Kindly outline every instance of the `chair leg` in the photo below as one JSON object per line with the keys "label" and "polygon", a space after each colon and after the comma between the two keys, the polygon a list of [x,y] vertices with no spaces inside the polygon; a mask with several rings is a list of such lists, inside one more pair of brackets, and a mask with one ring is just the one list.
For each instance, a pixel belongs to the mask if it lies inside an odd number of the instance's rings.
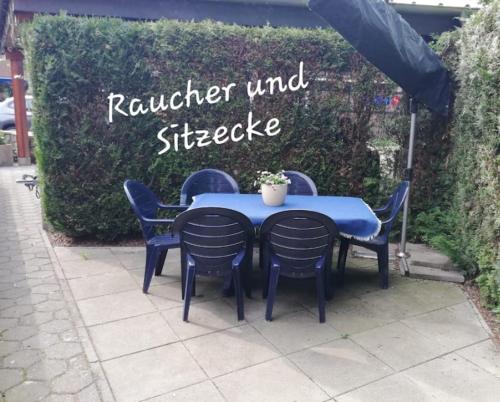
{"label": "chair leg", "polygon": [[240,269],[234,269],[233,272],[233,278],[236,297],[237,303],[237,313],[238,319],[239,321],[244,320],[244,309],[243,292],[240,273]]}
{"label": "chair leg", "polygon": [[388,289],[389,259],[389,255],[388,244],[377,250],[378,263],[379,271],[379,282],[382,289]]}
{"label": "chair leg", "polygon": [[155,266],[157,258],[156,248],[148,245],[146,248],[146,258],[144,278],[143,285],[143,293],[147,293],[155,270]]}
{"label": "chair leg", "polygon": [[224,277],[223,287],[223,291],[222,292],[224,297],[230,297],[234,295],[234,282],[233,278],[234,274],[233,272],[228,272]]}
{"label": "chair leg", "polygon": [[264,262],[263,257],[264,259],[264,246],[263,241],[259,241],[259,266],[262,270],[263,268]]}
{"label": "chair leg", "polygon": [[266,312],[265,319],[268,321],[272,321],[272,315],[275,296],[280,272],[279,268],[274,268],[273,266],[270,270],[268,290],[267,299]]}
{"label": "chair leg", "polygon": [[262,280],[262,296],[265,300],[268,296],[269,282],[270,274],[270,270],[268,258],[266,258],[264,247],[261,244],[260,251],[261,252],[260,259],[261,274]]}
{"label": "chair leg", "polygon": [[193,267],[189,267],[187,268],[186,277],[186,285],[184,302],[183,321],[188,321],[188,317],[190,304],[192,293],[195,276],[195,268]]}
{"label": "chair leg", "polygon": [[245,292],[245,294],[247,298],[251,298],[252,296],[253,280],[253,269],[252,262],[253,264],[251,252],[252,251],[248,252],[247,250],[247,259],[246,263],[242,268],[244,269],[243,274],[244,272],[243,279],[243,285]]}
{"label": "chair leg", "polygon": [[186,269],[187,271],[186,264],[186,257],[185,252],[181,249],[180,253],[181,255],[181,290],[182,300],[186,299],[185,298],[186,278]]}
{"label": "chair leg", "polygon": [[327,261],[326,263],[324,275],[325,281],[324,279],[325,296],[326,300],[330,300],[333,298],[334,292],[334,284],[332,278],[333,277],[332,272],[332,260],[330,256]]}
{"label": "chair leg", "polygon": [[338,270],[338,279],[337,283],[340,288],[344,285],[344,280],[345,268],[348,251],[349,245],[349,241],[346,239],[342,238],[340,242],[340,246],[339,250],[337,270]]}
{"label": "chair leg", "polygon": [[[185,251],[184,253],[181,249],[181,285],[182,299],[183,301],[185,297],[186,279],[187,265]],[[193,281],[192,290],[192,296],[196,296],[196,280]]]}
{"label": "chair leg", "polygon": [[265,299],[268,297],[269,286],[270,280],[270,272],[269,268],[264,268],[262,271],[261,275],[262,277],[262,298]]}
{"label": "chair leg", "polygon": [[325,277],[323,270],[317,270],[316,273],[316,286],[318,301],[319,319],[320,323],[324,323],[325,321],[325,292],[324,275]]}
{"label": "chair leg", "polygon": [[162,272],[167,254],[168,253],[168,249],[161,251],[159,255],[155,270],[155,276],[160,276]]}

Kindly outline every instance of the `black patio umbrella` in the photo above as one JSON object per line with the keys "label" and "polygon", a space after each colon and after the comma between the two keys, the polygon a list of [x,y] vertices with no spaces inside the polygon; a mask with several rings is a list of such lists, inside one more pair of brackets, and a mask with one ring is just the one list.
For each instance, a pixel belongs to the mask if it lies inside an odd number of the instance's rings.
{"label": "black patio umbrella", "polygon": [[[415,30],[392,7],[382,0],[309,0],[309,8],[321,17],[338,32],[369,61],[405,90],[410,96],[411,121],[407,167],[405,174],[407,179],[411,181],[414,141],[416,124],[417,102],[424,104],[432,110],[444,116],[448,114],[450,94],[450,82],[449,73],[445,68],[438,57]],[[404,206],[403,224],[399,257],[407,258],[406,245],[406,236],[409,199],[409,195]],[[408,273],[408,268],[405,264],[405,273]]]}

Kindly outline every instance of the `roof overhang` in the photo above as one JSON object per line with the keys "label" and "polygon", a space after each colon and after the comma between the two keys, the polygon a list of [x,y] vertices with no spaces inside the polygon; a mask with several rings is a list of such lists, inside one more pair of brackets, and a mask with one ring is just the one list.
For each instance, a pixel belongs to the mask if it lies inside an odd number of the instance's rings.
{"label": "roof overhang", "polygon": [[[139,2],[135,0],[14,0],[0,0],[0,53],[6,48],[15,47],[15,24],[31,18],[33,14],[39,13],[58,14],[62,9],[70,15],[83,16],[98,16],[115,17],[127,19],[154,20],[161,18],[195,21],[211,19],[227,23],[255,26],[269,25],[274,26],[288,26],[305,28],[324,27],[326,23],[307,8],[309,0],[151,0]],[[390,2],[393,7],[404,16],[420,34],[425,35],[451,29],[459,23],[454,18],[461,15],[465,8],[412,4],[408,4],[410,0],[398,0]],[[438,0],[421,0],[417,3],[437,1]]]}

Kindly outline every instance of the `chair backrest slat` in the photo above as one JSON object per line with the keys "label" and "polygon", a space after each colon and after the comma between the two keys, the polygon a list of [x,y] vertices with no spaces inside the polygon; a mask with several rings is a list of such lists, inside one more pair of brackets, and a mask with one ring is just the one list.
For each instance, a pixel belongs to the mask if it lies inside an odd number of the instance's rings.
{"label": "chair backrest slat", "polygon": [[383,231],[383,235],[388,235],[396,218],[402,207],[408,195],[409,187],[409,181],[402,181],[395,190],[391,196],[389,201],[391,204],[391,209],[389,218],[387,223],[386,223]]}
{"label": "chair backrest slat", "polygon": [[315,264],[323,257],[331,256],[335,238],[338,234],[335,223],[328,217],[322,214],[310,211],[298,210],[279,212],[266,219],[261,228],[261,233],[267,252],[271,253],[279,260],[282,274],[290,276],[313,276]]}
{"label": "chair backrest slat", "polygon": [[221,275],[231,269],[233,260],[243,249],[248,254],[253,246],[254,228],[248,218],[238,212],[223,208],[195,208],[184,212],[177,217],[174,223],[174,231],[179,232],[182,251],[190,254],[197,264],[197,272],[202,273],[208,270],[212,272],[215,270]]}
{"label": "chair backrest slat", "polygon": [[183,205],[190,205],[194,196],[205,193],[239,193],[239,188],[237,182],[228,174],[222,171],[215,169],[203,169],[190,175],[184,183],[181,189],[180,204]]}
{"label": "chair backrest slat", "polygon": [[133,210],[141,225],[144,237],[146,241],[150,239],[154,236],[154,226],[145,224],[144,218],[151,219],[157,218],[158,206],[158,199],[154,193],[149,188],[139,181],[133,180],[126,180],[124,183],[124,190]]}
{"label": "chair backrest slat", "polygon": [[287,194],[292,195],[310,195],[314,196],[318,195],[317,189],[315,184],[311,178],[303,173],[296,171],[285,171],[284,174],[291,182],[288,186]]}

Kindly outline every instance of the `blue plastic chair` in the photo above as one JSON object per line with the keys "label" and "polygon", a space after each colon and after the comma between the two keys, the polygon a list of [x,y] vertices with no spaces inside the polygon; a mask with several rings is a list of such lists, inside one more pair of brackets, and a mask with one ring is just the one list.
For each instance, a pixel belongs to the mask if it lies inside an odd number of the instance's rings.
{"label": "blue plastic chair", "polygon": [[175,233],[179,233],[182,254],[186,257],[186,264],[183,270],[182,283],[184,290],[184,304],[183,321],[188,320],[190,302],[195,282],[196,275],[223,277],[226,284],[228,280],[233,280],[237,303],[238,320],[244,320],[243,286],[248,296],[251,291],[250,279],[251,275],[254,232],[254,226],[248,218],[240,213],[229,209],[221,208],[195,208],[184,212],[177,217],[174,223],[173,229]]}
{"label": "blue plastic chair", "polygon": [[318,192],[315,184],[311,178],[303,173],[296,171],[285,171],[284,175],[289,178],[291,182],[288,186],[287,194],[292,195],[308,195],[317,196]]}
{"label": "blue plastic chair", "polygon": [[[290,179],[291,183],[288,185],[287,194],[292,195],[306,195],[317,196],[318,194],[316,186],[312,179],[308,176],[303,173],[296,171],[284,171],[285,176]],[[264,265],[262,262],[263,254],[263,246],[262,241],[259,246],[260,266]]]}
{"label": "blue plastic chair", "polygon": [[282,276],[294,278],[315,278],[318,298],[319,319],[321,323],[325,322],[325,300],[331,298],[331,273],[332,253],[335,238],[339,233],[333,220],[326,216],[316,212],[301,210],[291,210],[274,214],[265,220],[261,227],[261,236],[264,246],[263,267],[264,285],[263,297],[267,297],[266,320],[271,321],[274,301],[279,277]]}
{"label": "blue plastic chair", "polygon": [[408,194],[409,186],[409,181],[402,181],[393,193],[385,206],[381,208],[373,210],[381,220],[386,215],[389,217],[381,222],[382,226],[379,234],[371,240],[365,241],[341,237],[340,247],[338,259],[338,269],[339,275],[338,282],[339,286],[343,286],[344,281],[345,267],[349,244],[354,244],[371,250],[377,253],[380,287],[384,289],[388,289],[389,263],[389,234],[393,224],[398,214],[401,209]]}
{"label": "blue plastic chair", "polygon": [[186,206],[167,205],[161,204],[155,194],[145,185],[135,180],[126,180],[124,183],[124,190],[134,212],[140,223],[146,245],[146,258],[145,271],[143,285],[143,292],[147,294],[152,278],[154,272],[156,276],[161,275],[166,256],[169,249],[179,247],[179,237],[171,234],[155,235],[155,227],[158,225],[166,225],[171,224],[175,221],[172,219],[157,218],[159,210],[173,210],[182,211],[186,210]]}
{"label": "blue plastic chair", "polygon": [[214,169],[203,169],[192,174],[186,179],[181,188],[180,205],[190,205],[194,196],[205,193],[239,193],[239,188],[237,182],[228,174],[222,171]]}

